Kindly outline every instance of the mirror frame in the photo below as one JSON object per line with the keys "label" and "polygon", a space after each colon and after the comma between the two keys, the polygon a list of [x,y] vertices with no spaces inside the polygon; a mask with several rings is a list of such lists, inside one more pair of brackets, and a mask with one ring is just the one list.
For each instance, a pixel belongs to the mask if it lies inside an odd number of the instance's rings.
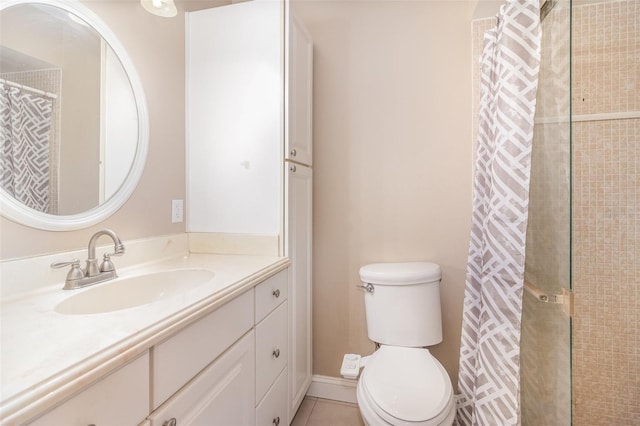
{"label": "mirror frame", "polygon": [[149,141],[149,120],[147,106],[141,81],[133,64],[124,47],[110,28],[92,11],[78,1],[66,0],[0,0],[0,11],[6,8],[22,4],[43,4],[59,8],[76,15],[96,30],[112,49],[120,61],[128,77],[132,88],[138,115],[138,135],[137,146],[132,166],[126,178],[116,193],[110,198],[96,207],[81,213],[70,215],[54,215],[36,211],[18,202],[2,188],[0,188],[0,215],[14,222],[37,229],[53,231],[65,231],[82,229],[94,225],[108,218],[123,206],[135,190],[143,173],[147,157]]}

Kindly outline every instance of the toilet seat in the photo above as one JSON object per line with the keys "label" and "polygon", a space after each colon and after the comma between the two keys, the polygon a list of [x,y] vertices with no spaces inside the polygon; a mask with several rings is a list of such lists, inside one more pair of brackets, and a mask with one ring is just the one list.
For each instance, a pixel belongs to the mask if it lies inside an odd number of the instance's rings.
{"label": "toilet seat", "polygon": [[[370,357],[358,383],[358,400],[365,417],[374,415],[388,424],[399,425],[428,425],[451,424],[455,412],[453,400],[453,389],[448,375],[442,366],[426,349],[389,346],[384,345]],[[370,424],[382,423],[372,419],[368,419]]]}

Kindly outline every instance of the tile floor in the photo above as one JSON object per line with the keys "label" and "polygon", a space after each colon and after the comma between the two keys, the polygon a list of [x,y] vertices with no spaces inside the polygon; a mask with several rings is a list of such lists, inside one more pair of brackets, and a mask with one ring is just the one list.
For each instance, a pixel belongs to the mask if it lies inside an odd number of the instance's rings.
{"label": "tile floor", "polygon": [[306,396],[300,406],[290,426],[364,426],[357,404],[353,404],[313,397]]}

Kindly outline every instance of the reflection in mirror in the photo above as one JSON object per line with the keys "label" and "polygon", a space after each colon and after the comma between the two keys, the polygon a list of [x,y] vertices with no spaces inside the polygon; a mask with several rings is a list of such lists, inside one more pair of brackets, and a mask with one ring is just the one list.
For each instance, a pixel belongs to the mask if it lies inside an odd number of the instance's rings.
{"label": "reflection in mirror", "polygon": [[[61,0],[38,0],[34,2],[11,0],[0,6],[0,190],[4,215],[14,219],[13,210],[21,210],[30,218],[22,223],[45,229],[76,229],[92,224],[114,212],[132,192],[141,171],[146,153],[146,111],[141,89],[134,70],[114,36],[95,15],[78,3]],[[33,223],[41,218],[44,224]]]}

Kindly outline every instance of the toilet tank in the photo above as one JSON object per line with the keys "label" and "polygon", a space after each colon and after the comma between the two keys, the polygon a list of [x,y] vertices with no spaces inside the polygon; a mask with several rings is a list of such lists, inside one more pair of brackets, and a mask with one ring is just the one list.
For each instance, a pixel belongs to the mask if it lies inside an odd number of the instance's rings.
{"label": "toilet tank", "polygon": [[425,262],[409,262],[407,263],[379,263],[363,266],[360,270],[360,277],[363,284],[372,286],[373,291],[364,291],[366,320],[369,339],[380,344],[410,347],[423,347],[437,344],[442,341],[442,330],[440,292],[441,269],[437,264]]}

